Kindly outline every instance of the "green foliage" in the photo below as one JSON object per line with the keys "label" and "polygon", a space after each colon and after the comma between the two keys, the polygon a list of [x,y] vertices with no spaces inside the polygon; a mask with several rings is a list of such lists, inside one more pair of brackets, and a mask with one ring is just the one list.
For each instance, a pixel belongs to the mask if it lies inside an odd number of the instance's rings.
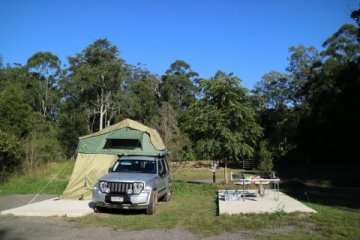
{"label": "green foliage", "polygon": [[[121,82],[124,80],[126,66],[124,64],[124,60],[118,58],[118,51],[117,47],[113,45],[106,39],[99,39],[90,45],[74,57],[69,57],[69,61],[70,65],[69,69],[70,73],[68,77],[62,81],[63,89],[65,93],[69,96],[69,100],[75,101],[79,105],[83,105],[88,116],[87,118],[90,130],[97,130],[101,129],[105,126],[107,126],[113,116],[114,111],[118,111],[118,106],[114,99],[120,89]],[[98,124],[98,128],[94,127],[95,120]]]}
{"label": "green foliage", "polygon": [[198,76],[198,73],[192,71],[189,64],[182,60],[178,60],[170,65],[170,68],[166,72],[161,78],[160,92],[162,101],[170,103],[175,110],[178,111],[182,109],[187,109],[191,103],[195,101],[195,92],[196,88],[193,83],[193,79]]}
{"label": "green foliage", "polygon": [[151,73],[140,64],[133,67],[120,58],[118,48],[106,39],[98,39],[75,55],[69,58],[69,67],[61,70],[59,58],[50,52],[37,52],[28,59],[26,66],[5,64],[0,56],[0,131],[18,139],[24,151],[20,151],[22,163],[30,168],[59,157],[64,153],[68,157],[73,157],[79,136],[96,131],[104,127],[128,117],[157,128],[173,154],[172,159],[208,158],[226,162],[254,156],[259,140],[263,135],[268,143],[267,150],[272,153],[275,160],[296,159],[307,162],[324,160],[328,161],[357,162],[357,139],[360,134],[358,112],[360,85],[359,55],[360,49],[359,10],[354,10],[351,15],[357,25],[345,24],[323,42],[324,51],[320,53],[314,48],[301,45],[290,48],[289,65],[286,73],[272,71],[264,75],[256,85],[254,95],[250,95],[236,76],[219,71],[212,79],[201,79],[188,63],[182,60],[174,61],[161,77]]}
{"label": "green foliage", "polygon": [[266,108],[277,108],[280,106],[285,106],[291,103],[290,101],[291,97],[290,98],[289,84],[289,80],[290,76],[276,71],[272,71],[262,76],[262,78],[258,83],[257,81],[254,91],[255,95],[256,94],[262,99],[264,103]]}
{"label": "green foliage", "polygon": [[294,47],[290,47],[289,51],[291,54],[289,58],[289,65],[286,70],[292,74],[288,82],[288,93],[289,98],[295,106],[304,103],[304,97],[303,88],[308,80],[313,76],[317,69],[315,68],[320,61],[320,56],[317,49],[313,47],[306,47],[301,45]]}
{"label": "green foliage", "polygon": [[58,57],[49,52],[38,52],[32,56],[28,59],[26,67],[29,72],[35,80],[36,84],[36,89],[38,97],[40,101],[35,109],[40,112],[49,117],[55,119],[57,114],[60,100],[60,93],[58,90],[58,80],[61,74],[61,70],[60,67],[61,63]]}
{"label": "green foliage", "polygon": [[68,158],[74,157],[78,143],[78,137],[88,134],[87,129],[86,114],[82,111],[77,110],[75,109],[70,111],[68,106],[64,105],[60,114],[59,119],[59,124],[58,139],[65,155]]}
{"label": "green foliage", "polygon": [[299,110],[281,105],[280,105],[273,109],[263,109],[259,112],[259,116],[261,125],[264,129],[264,136],[269,144],[268,148],[272,152],[275,159],[280,160],[285,157],[286,157],[288,153],[296,147],[296,143],[294,139],[297,133],[296,132],[299,124],[300,118]]}
{"label": "green foliage", "polygon": [[[359,28],[350,24],[345,24],[324,42],[323,46],[325,50],[319,54],[315,48],[311,47],[307,48],[301,45],[290,48],[291,55],[289,59],[289,66],[286,70],[291,74],[286,76],[276,72],[271,72],[263,77],[254,91],[260,101],[265,103],[259,113],[260,121],[264,129],[265,136],[269,143],[269,148],[273,152],[276,159],[298,159],[307,163],[324,161],[329,162],[335,162],[340,160],[344,162],[357,162],[355,141],[360,133],[358,125],[358,109],[353,107],[360,104],[359,94],[360,88],[359,78],[360,74],[359,63]],[[356,22],[358,12],[354,11],[352,16]]]}
{"label": "green foliage", "polygon": [[253,156],[254,152],[254,147],[259,137],[262,137],[262,130],[256,121],[254,109],[248,96],[246,89],[240,86],[240,79],[229,74],[229,75],[218,71],[214,78],[207,80],[201,80],[199,81],[202,98],[191,105],[188,110],[183,124],[184,128],[194,142],[199,157],[217,160],[226,162],[231,160],[235,161],[245,157]]}
{"label": "green foliage", "polygon": [[151,123],[152,127],[156,128],[161,136],[163,141],[167,148],[171,150],[171,154],[169,157],[170,160],[175,160],[179,161],[184,160],[192,160],[192,155],[191,142],[189,138],[185,134],[181,132],[177,119],[177,114],[170,103],[166,102],[163,102],[158,115],[156,115],[152,118]]}
{"label": "green foliage", "polygon": [[304,87],[306,98],[305,106],[307,110],[305,114],[302,115],[296,138],[298,147],[294,153],[312,162],[317,161],[336,162],[340,160],[344,163],[357,162],[357,148],[356,144],[358,136],[360,132],[358,113],[357,107],[360,103],[359,93],[360,89],[359,49],[358,34],[359,29],[353,25],[345,24],[329,38],[324,43],[325,50],[321,54],[324,58],[316,73],[308,79],[307,83]]}
{"label": "green foliage", "polygon": [[25,139],[24,143],[25,157],[24,167],[26,170],[31,172],[34,168],[42,164],[56,160],[62,159],[62,153],[60,145],[57,139],[57,133],[55,129],[52,125],[42,114],[38,113],[33,113],[31,116],[31,127],[28,135]]}
{"label": "green foliage", "polygon": [[323,56],[329,56],[335,59],[337,62],[344,63],[356,61],[359,55],[360,50],[360,46],[358,40],[358,31],[359,31],[357,27],[351,24],[344,24],[340,29],[327,39],[323,44],[323,46],[325,49],[322,53]]}
{"label": "green foliage", "polygon": [[268,172],[272,171],[273,169],[273,159],[272,154],[268,149],[268,143],[265,141],[261,141],[260,143],[258,156],[260,162],[258,168],[259,171]]}
{"label": "green foliage", "polygon": [[7,133],[0,130],[0,182],[4,180],[7,176],[13,173],[21,164],[22,157],[21,144],[20,144],[18,139],[13,135]]}
{"label": "green foliage", "polygon": [[31,107],[26,103],[25,94],[21,87],[16,84],[6,84],[0,93],[0,130],[7,132],[14,135],[19,138],[24,136],[28,133],[29,125],[29,116],[31,113]]}
{"label": "green foliage", "polygon": [[[123,96],[122,100],[123,110],[122,112],[131,118],[146,124],[150,122],[152,118],[153,118],[159,114],[158,109],[159,101],[159,97],[157,93],[159,87],[160,81],[156,77],[145,71],[139,79],[135,79],[130,82],[127,90],[124,94],[126,97]],[[139,106],[134,108],[133,106]]]}

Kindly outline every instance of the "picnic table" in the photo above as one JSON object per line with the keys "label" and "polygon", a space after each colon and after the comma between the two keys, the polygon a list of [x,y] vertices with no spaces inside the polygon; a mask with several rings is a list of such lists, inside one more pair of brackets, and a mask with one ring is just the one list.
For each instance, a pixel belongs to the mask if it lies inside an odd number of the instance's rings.
{"label": "picnic table", "polygon": [[250,194],[249,193],[247,189],[249,184],[254,184],[257,186],[259,195],[262,197],[265,195],[265,186],[271,185],[273,186],[274,198],[277,201],[279,198],[279,190],[280,178],[274,176],[272,177],[263,177],[260,175],[253,175],[237,174],[233,174],[231,171],[231,180],[234,184],[237,191],[242,185],[242,191],[240,191],[240,195],[242,200],[245,201],[246,196]]}

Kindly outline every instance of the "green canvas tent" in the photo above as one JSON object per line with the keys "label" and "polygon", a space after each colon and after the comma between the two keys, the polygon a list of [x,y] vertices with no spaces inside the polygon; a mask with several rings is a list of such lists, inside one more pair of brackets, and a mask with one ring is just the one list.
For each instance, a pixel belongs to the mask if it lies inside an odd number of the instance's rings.
{"label": "green canvas tent", "polygon": [[103,129],[101,131],[88,135],[79,138],[78,152],[73,172],[68,184],[61,198],[70,199],[91,199],[92,192],[92,187],[100,177],[106,174],[108,169],[112,166],[117,159],[119,155],[137,155],[158,156],[165,150],[165,146],[160,136],[156,130],[143,125],[130,119],[126,119],[118,123]]}

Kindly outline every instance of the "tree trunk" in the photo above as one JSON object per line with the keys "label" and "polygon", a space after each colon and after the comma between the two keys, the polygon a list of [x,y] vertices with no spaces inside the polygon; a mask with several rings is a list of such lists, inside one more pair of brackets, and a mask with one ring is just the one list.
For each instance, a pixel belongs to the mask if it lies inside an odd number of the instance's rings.
{"label": "tree trunk", "polygon": [[224,166],[224,180],[225,184],[228,184],[227,169],[227,162],[225,159]]}
{"label": "tree trunk", "polygon": [[100,107],[100,111],[99,122],[99,130],[102,130],[103,124],[103,106],[101,103]]}
{"label": "tree trunk", "polygon": [[100,113],[99,126],[99,130],[102,130],[103,126],[104,110],[104,90],[103,86],[104,80],[104,76],[101,76],[101,85],[100,102]]}

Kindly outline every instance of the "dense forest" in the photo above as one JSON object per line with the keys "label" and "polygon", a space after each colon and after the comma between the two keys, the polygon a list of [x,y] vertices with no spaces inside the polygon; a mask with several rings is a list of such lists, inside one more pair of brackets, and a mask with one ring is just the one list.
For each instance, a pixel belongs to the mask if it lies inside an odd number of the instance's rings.
{"label": "dense forest", "polygon": [[168,148],[172,151],[171,160],[182,160],[210,159],[227,163],[247,159],[259,159],[259,169],[271,169],[274,163],[290,163],[316,164],[320,163],[357,164],[360,130],[360,57],[360,9],[351,13],[354,24],[345,24],[323,42],[323,51],[301,45],[290,47],[286,72],[273,71],[264,74],[252,90],[246,89],[239,78],[231,73],[219,71],[209,79],[202,78],[186,61],[177,60],[170,64],[168,69],[160,76],[151,73],[142,64],[132,65],[121,58],[119,48],[106,39],[98,39],[75,55],[68,57],[68,65],[63,65],[58,57],[50,52],[38,52],[28,59],[26,65],[5,63],[0,59],[0,180],[4,180],[10,173],[23,169],[29,171],[46,162],[62,159],[71,159],[76,153],[78,137],[102,129],[127,117],[157,129]]}

